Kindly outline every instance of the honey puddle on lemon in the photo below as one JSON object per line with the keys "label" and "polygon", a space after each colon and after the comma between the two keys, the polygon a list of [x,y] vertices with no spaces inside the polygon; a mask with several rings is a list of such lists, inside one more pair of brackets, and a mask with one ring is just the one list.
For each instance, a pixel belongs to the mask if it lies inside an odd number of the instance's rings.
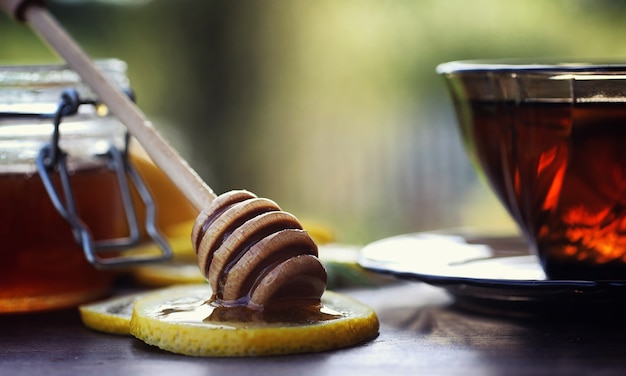
{"label": "honey puddle on lemon", "polygon": [[322,305],[318,307],[299,307],[271,312],[255,311],[245,308],[216,306],[208,302],[213,293],[207,284],[174,286],[145,293],[115,298],[102,302],[81,306],[81,316],[85,325],[95,330],[119,334],[131,334],[148,344],[170,352],[192,356],[223,357],[248,356],[262,356],[325,351],[355,345],[377,337],[379,326],[378,318],[371,308],[347,296],[327,290],[321,298]]}

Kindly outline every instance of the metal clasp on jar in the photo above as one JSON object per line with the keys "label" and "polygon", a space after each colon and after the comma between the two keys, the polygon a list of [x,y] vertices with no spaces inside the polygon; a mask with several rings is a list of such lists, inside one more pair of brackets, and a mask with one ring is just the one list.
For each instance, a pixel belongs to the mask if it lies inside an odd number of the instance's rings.
{"label": "metal clasp on jar", "polygon": [[[81,101],[77,92],[73,89],[67,89],[62,94],[56,112],[52,114],[32,114],[41,117],[52,117],[54,128],[51,141],[42,147],[36,159],[36,166],[48,194],[54,206],[59,213],[70,225],[76,242],[81,246],[88,261],[97,268],[104,269],[163,261],[171,258],[172,251],[168,243],[156,227],[156,213],[154,201],[147,187],[137,171],[130,162],[128,148],[130,137],[126,131],[123,150],[111,144],[107,153],[98,157],[105,158],[107,167],[115,172],[128,226],[128,236],[120,238],[106,239],[95,241],[87,225],[83,222],[78,214],[67,165],[67,153],[59,146],[60,134],[60,125],[63,117],[76,114],[80,105],[97,105],[91,101]],[[140,244],[140,230],[131,195],[131,181],[146,209],[145,231],[159,247],[161,251],[158,255],[132,255],[122,252],[111,255],[111,251],[117,250],[124,251]],[[53,172],[58,174],[60,180],[61,192],[54,185],[51,178]]]}

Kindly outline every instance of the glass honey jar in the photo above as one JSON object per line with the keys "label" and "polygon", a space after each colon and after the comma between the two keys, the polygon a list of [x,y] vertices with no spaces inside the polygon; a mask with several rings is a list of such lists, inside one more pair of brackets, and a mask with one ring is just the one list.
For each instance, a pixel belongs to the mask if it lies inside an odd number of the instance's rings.
{"label": "glass honey jar", "polygon": [[[107,111],[74,71],[62,65],[0,66],[0,242],[0,313],[30,312],[70,307],[100,297],[109,291],[116,269],[137,262],[151,262],[168,258],[171,252],[166,242],[154,227],[154,218],[148,218],[145,231],[138,223],[133,201],[140,197],[148,214],[153,203],[149,192],[129,162],[128,153],[129,137],[123,125]],[[112,59],[97,62],[103,72],[124,91],[130,91],[125,62]],[[138,244],[146,232],[162,247],[162,254],[136,259],[124,259],[124,253]]]}

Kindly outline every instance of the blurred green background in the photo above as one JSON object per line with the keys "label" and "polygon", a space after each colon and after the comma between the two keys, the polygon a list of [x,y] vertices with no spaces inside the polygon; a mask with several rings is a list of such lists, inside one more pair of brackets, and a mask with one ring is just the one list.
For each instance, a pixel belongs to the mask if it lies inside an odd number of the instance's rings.
{"label": "blurred green background", "polygon": [[[573,58],[626,56],[625,2],[600,0],[538,0],[516,1],[486,0],[386,0],[248,1],[208,0],[114,0],[105,1],[49,1],[50,10],[93,58],[117,57],[129,63],[129,75],[140,106],[163,133],[217,193],[242,187],[274,200],[301,219],[323,222],[334,228],[338,241],[362,244],[395,234],[459,226],[512,226],[509,219],[469,166],[457,135],[454,114],[442,80],[435,72],[436,65],[445,61],[476,58],[553,57]],[[28,28],[0,14],[0,64],[46,63],[60,61]]]}

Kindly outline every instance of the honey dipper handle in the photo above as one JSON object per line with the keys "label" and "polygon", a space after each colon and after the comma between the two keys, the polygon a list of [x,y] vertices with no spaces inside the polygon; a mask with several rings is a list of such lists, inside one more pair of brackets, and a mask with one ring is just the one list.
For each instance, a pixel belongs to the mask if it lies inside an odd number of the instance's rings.
{"label": "honey dipper handle", "polygon": [[153,161],[164,172],[199,211],[205,208],[216,196],[212,190],[176,151],[162,138],[139,108],[120,90],[112,84],[73,39],[39,1],[28,1],[0,0],[0,5],[6,12],[13,12],[12,16],[25,21],[48,43],[87,84],[109,108],[112,113],[126,126],[131,134],[139,141]]}

